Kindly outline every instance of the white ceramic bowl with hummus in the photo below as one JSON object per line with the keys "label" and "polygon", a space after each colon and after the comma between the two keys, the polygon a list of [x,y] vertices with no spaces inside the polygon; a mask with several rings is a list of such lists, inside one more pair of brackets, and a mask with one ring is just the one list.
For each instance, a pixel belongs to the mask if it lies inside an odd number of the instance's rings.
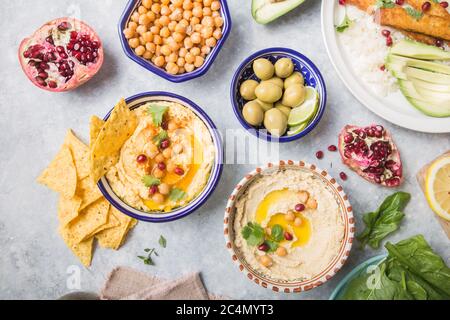
{"label": "white ceramic bowl with hummus", "polygon": [[288,160],[276,164],[270,163],[265,167],[257,168],[246,176],[239,182],[229,198],[226,209],[224,223],[224,230],[226,245],[239,269],[246,274],[247,278],[266,288],[270,288],[274,291],[287,293],[307,291],[321,285],[335,275],[345,262],[351,250],[355,229],[352,208],[342,187],[325,171],[303,161],[297,162]]}
{"label": "white ceramic bowl with hummus", "polygon": [[99,182],[99,188],[110,203],[123,213],[139,220],[150,222],[167,222],[181,218],[191,213],[201,206],[212,193],[221,176],[223,152],[221,139],[214,124],[202,109],[186,98],[166,92],[147,92],[126,99],[127,106],[136,114],[138,121],[137,128],[121,148],[118,161]]}

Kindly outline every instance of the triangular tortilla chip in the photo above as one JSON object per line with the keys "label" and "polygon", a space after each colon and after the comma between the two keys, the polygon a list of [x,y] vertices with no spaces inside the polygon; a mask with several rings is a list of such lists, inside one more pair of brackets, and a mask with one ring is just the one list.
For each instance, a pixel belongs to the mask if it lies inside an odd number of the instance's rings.
{"label": "triangular tortilla chip", "polygon": [[100,190],[90,177],[87,177],[80,181],[79,180],[78,187],[76,193],[76,195],[82,199],[82,203],[80,207],[80,210],[82,210],[102,197],[102,194]]}
{"label": "triangular tortilla chip", "polygon": [[130,217],[123,214],[114,208],[111,211],[115,217],[119,220],[121,224],[119,226],[108,229],[101,232],[96,235],[99,245],[104,248],[108,248],[116,250],[122,245],[124,241],[129,230],[138,222]]}
{"label": "triangular tortilla chip", "polygon": [[88,238],[92,233],[100,227],[107,223],[108,212],[110,204],[104,199],[101,199],[96,202],[90,205],[85,209],[79,213],[78,217],[75,219],[68,225],[60,230],[61,234],[66,234],[67,241],[70,245],[77,244]]}
{"label": "triangular tortilla chip", "polygon": [[91,265],[93,250],[93,246],[94,238],[92,237],[85,240],[77,244],[70,243],[70,237],[68,233],[68,229],[62,229],[64,230],[61,234],[66,244],[79,259],[81,262],[85,267],[89,267]]}
{"label": "triangular tortilla chip", "polygon": [[105,123],[105,121],[96,116],[92,116],[90,120],[90,136],[89,147],[91,150],[101,130]]}
{"label": "triangular tortilla chip", "polygon": [[137,117],[128,107],[123,98],[114,108],[110,116],[101,130],[92,148],[90,160],[91,162],[91,176],[95,183],[103,176],[104,176],[112,164],[111,161],[111,157],[117,156],[121,148],[125,142],[133,133],[137,126]]}
{"label": "triangular tortilla chip", "polygon": [[76,196],[72,198],[65,198],[62,194],[59,198],[58,209],[58,215],[59,221],[61,226],[65,226],[72,221],[77,217],[81,206],[82,200],[82,199]]}
{"label": "triangular tortilla chip", "polygon": [[80,180],[88,176],[90,172],[89,153],[89,149],[87,145],[86,145],[76,137],[71,129],[69,129],[65,139],[64,144],[69,147],[72,153],[77,172],[78,180]]}
{"label": "triangular tortilla chip", "polygon": [[77,173],[73,158],[70,150],[67,146],[63,146],[47,168],[42,173],[37,179],[38,183],[42,184],[68,198],[72,198],[75,194],[77,183]]}
{"label": "triangular tortilla chip", "polygon": [[101,232],[101,231],[109,229],[120,225],[120,222],[111,212],[112,205],[110,208],[108,212],[107,221],[106,223],[98,228],[89,235],[89,237],[93,236],[96,234]]}

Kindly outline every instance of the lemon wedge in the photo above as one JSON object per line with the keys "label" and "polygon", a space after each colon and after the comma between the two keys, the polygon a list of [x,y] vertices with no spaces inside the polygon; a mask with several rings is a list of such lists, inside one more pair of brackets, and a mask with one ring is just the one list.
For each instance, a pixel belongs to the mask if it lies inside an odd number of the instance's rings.
{"label": "lemon wedge", "polygon": [[430,206],[435,213],[444,219],[450,221],[450,156],[448,156],[438,160],[431,165],[427,171],[425,186],[425,195]]}

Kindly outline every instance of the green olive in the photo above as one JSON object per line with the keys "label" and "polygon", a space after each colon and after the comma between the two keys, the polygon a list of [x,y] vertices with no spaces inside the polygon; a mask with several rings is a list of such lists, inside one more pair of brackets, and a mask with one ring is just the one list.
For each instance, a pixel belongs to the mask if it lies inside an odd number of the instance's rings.
{"label": "green olive", "polygon": [[273,103],[277,101],[281,98],[283,94],[282,89],[278,86],[270,82],[262,82],[256,87],[255,92],[256,95],[258,99],[264,102]]}
{"label": "green olive", "polygon": [[278,103],[275,105],[275,109],[276,108],[282,112],[282,113],[286,115],[286,117],[289,117],[289,115],[292,109],[289,107],[285,106],[280,103]]}
{"label": "green olive", "polygon": [[255,90],[259,83],[257,81],[253,80],[247,80],[243,82],[240,87],[240,95],[246,100],[252,100],[256,99]]}
{"label": "green olive", "polygon": [[278,86],[283,89],[284,85],[284,83],[282,79],[277,77],[273,77],[268,80],[263,81],[265,82],[269,82],[274,84]]}
{"label": "green olive", "polygon": [[253,100],[259,103],[263,110],[265,112],[273,108],[274,107],[273,103],[270,103],[264,102],[258,99],[255,99],[257,100]]}
{"label": "green olive", "polygon": [[262,58],[258,59],[253,62],[253,70],[255,74],[259,79],[263,80],[267,80],[273,77],[274,73],[274,66],[269,60]]}
{"label": "green olive", "polygon": [[259,126],[262,124],[264,117],[264,112],[260,104],[255,101],[251,101],[249,102],[248,102],[244,105],[242,113],[244,118],[246,122],[253,126]]}
{"label": "green olive", "polygon": [[285,78],[284,85],[284,89],[286,89],[290,86],[294,84],[299,84],[304,85],[304,79],[303,75],[299,72],[294,72],[293,74],[286,79]]}
{"label": "green olive", "polygon": [[290,107],[296,107],[303,103],[305,99],[305,97],[306,91],[303,85],[297,84],[293,84],[286,89],[283,96],[282,103],[284,105]]}
{"label": "green olive", "polygon": [[275,64],[275,72],[278,77],[283,78],[287,78],[293,73],[294,69],[294,65],[291,59],[289,58],[280,58]]}
{"label": "green olive", "polygon": [[272,135],[277,136],[281,136],[286,132],[287,128],[287,118],[280,109],[273,108],[265,113],[264,118],[264,125],[265,127]]}

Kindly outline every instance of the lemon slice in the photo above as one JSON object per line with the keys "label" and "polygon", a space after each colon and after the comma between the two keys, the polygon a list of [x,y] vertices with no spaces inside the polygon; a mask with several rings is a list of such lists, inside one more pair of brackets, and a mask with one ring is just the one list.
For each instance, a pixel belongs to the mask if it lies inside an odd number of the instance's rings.
{"label": "lemon slice", "polygon": [[287,133],[288,136],[296,135],[297,134],[304,130],[308,124],[308,122],[305,122],[299,125],[294,127],[290,127],[290,129]]}
{"label": "lemon slice", "polygon": [[450,155],[437,161],[431,165],[427,172],[425,187],[425,192],[427,200],[430,206],[435,213],[446,220],[450,221]]}
{"label": "lemon slice", "polygon": [[310,87],[306,87],[306,94],[305,101],[299,106],[292,109],[288,119],[288,126],[294,127],[299,125],[310,120],[312,116],[316,113],[319,105],[319,97],[317,92],[314,88]]}

